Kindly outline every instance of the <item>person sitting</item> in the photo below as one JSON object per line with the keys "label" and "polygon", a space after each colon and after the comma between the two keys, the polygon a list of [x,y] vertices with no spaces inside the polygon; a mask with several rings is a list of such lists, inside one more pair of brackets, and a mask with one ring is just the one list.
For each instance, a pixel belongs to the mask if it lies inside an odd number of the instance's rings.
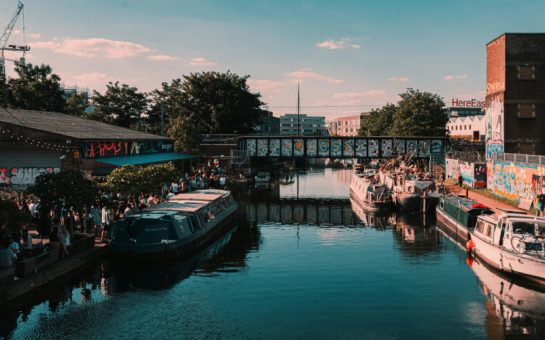
{"label": "person sitting", "polygon": [[4,239],[1,246],[0,247],[0,268],[8,268],[14,265],[16,261],[17,257],[10,246],[10,242],[9,239]]}

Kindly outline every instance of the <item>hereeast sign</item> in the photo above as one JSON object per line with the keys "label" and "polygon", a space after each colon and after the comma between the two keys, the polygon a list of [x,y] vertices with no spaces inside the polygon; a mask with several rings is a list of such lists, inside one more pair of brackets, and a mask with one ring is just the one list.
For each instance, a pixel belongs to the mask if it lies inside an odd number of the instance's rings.
{"label": "hereeast sign", "polygon": [[456,98],[452,98],[452,107],[463,107],[467,108],[469,107],[484,108],[485,106],[485,102],[480,100],[474,99],[464,100]]}

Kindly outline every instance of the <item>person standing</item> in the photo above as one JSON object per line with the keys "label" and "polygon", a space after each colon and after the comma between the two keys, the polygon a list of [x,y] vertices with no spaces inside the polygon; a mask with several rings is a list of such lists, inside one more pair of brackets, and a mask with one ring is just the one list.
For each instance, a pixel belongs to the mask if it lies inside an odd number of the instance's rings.
{"label": "person standing", "polygon": [[538,216],[543,217],[545,208],[545,195],[543,192],[537,196],[537,207],[536,216]]}
{"label": "person standing", "polygon": [[105,230],[109,230],[110,222],[110,209],[106,206],[105,205],[102,209],[101,216],[101,230],[100,235],[99,235],[101,240],[104,240],[105,236]]}

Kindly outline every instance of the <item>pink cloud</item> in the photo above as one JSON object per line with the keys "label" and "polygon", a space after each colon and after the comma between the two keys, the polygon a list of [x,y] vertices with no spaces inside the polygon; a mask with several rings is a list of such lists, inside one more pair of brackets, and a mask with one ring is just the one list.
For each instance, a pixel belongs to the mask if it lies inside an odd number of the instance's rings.
{"label": "pink cloud", "polygon": [[52,50],[55,53],[71,55],[79,57],[113,59],[118,59],[130,57],[135,57],[150,52],[151,49],[140,44],[124,41],[113,40],[102,38],[74,39],[68,37],[64,39],[56,39],[48,41],[37,42],[31,43],[31,48]]}
{"label": "pink cloud", "polygon": [[317,47],[322,48],[335,50],[336,49],[342,49],[347,48],[360,49],[361,47],[359,44],[353,43],[354,38],[350,38],[346,37],[347,38],[342,38],[335,40],[332,39],[323,41],[316,44]]}
{"label": "pink cloud", "polygon": [[364,98],[380,98],[385,96],[385,91],[383,90],[368,90],[370,91],[358,92],[348,92],[336,93],[332,96],[337,99],[343,99]]}
{"label": "pink cloud", "polygon": [[189,64],[192,66],[215,66],[219,65],[217,62],[211,61],[204,57],[194,57],[196,58],[192,58]]}
{"label": "pink cloud", "polygon": [[159,55],[152,55],[147,57],[147,59],[155,61],[175,61],[180,59],[177,57],[161,54],[157,54]]}
{"label": "pink cloud", "polygon": [[397,77],[393,77],[389,78],[389,81],[406,82],[409,78],[408,77],[400,76],[395,76]]}
{"label": "pink cloud", "polygon": [[468,76],[466,75],[446,75],[444,78],[444,80],[450,81],[453,80],[459,80],[468,78]]}
{"label": "pink cloud", "polygon": [[308,79],[315,80],[326,81],[329,83],[335,84],[339,84],[343,83],[343,80],[331,77],[314,72],[312,69],[308,68],[304,68],[299,70],[288,73],[287,74],[289,77],[302,80],[303,79]]}

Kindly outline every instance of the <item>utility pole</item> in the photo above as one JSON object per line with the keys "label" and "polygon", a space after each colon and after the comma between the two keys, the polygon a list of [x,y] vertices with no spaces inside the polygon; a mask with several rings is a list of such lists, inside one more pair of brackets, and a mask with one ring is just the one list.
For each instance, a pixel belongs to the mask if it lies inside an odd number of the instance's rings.
{"label": "utility pole", "polygon": [[300,85],[298,82],[297,89],[297,135],[301,135],[300,122]]}

